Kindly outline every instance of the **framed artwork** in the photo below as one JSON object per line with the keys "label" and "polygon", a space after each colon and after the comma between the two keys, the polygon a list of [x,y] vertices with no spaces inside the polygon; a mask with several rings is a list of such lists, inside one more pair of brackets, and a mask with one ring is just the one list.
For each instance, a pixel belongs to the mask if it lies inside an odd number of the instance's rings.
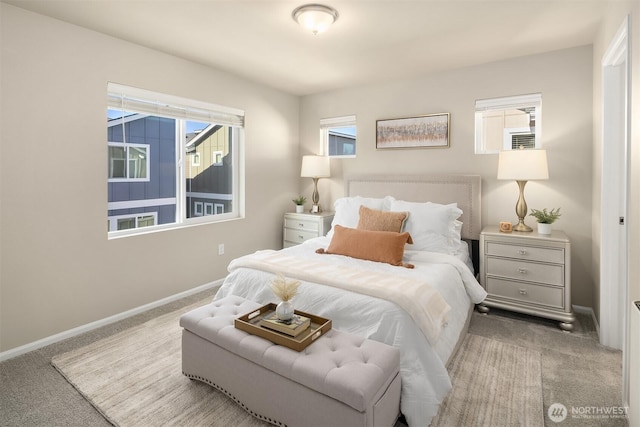
{"label": "framed artwork", "polygon": [[411,148],[438,148],[449,147],[449,131],[450,113],[440,113],[414,117],[394,119],[376,120],[376,149]]}

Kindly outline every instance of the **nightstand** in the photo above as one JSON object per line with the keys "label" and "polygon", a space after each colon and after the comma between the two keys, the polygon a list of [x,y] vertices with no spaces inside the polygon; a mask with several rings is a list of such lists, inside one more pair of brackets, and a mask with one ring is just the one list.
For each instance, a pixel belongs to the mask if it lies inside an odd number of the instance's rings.
{"label": "nightstand", "polygon": [[320,237],[326,235],[330,228],[334,216],[334,212],[321,212],[319,213],[285,213],[284,217],[283,236],[283,246],[284,248],[296,245],[315,237]]}
{"label": "nightstand", "polygon": [[480,237],[480,283],[488,293],[487,298],[478,307],[480,312],[489,313],[489,306],[557,320],[562,330],[571,331],[575,320],[571,304],[570,241],[564,232],[555,230],[549,235],[541,235],[534,231],[527,233],[518,232],[501,233],[496,225],[483,228]]}

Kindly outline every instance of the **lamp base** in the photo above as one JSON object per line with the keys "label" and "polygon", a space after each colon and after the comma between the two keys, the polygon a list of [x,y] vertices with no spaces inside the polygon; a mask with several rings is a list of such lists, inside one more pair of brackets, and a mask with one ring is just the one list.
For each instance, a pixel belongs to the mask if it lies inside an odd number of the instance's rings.
{"label": "lamp base", "polygon": [[518,232],[531,232],[534,230],[533,229],[522,222],[519,222],[519,223],[513,226],[512,230]]}

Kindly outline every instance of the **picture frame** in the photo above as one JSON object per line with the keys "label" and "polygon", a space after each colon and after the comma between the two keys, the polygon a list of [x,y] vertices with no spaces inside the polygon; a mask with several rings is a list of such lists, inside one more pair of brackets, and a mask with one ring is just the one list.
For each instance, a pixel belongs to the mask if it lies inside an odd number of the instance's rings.
{"label": "picture frame", "polygon": [[417,148],[448,148],[450,145],[449,139],[450,117],[450,113],[440,113],[404,118],[376,120],[376,149]]}

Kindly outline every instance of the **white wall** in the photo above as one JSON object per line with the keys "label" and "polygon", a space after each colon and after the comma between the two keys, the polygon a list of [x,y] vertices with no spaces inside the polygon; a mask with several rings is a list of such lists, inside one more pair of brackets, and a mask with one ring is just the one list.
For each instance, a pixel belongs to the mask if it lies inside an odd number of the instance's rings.
{"label": "white wall", "polygon": [[[298,135],[299,98],[209,68],[0,3],[2,56],[1,73],[1,95],[0,168],[1,178],[0,351],[11,349],[225,277],[227,264],[232,258],[259,249],[281,247],[282,212],[291,208],[290,200],[298,191],[299,158]],[[107,240],[106,129],[106,86],[109,81],[242,109],[246,111],[246,219],[113,240]],[[217,256],[217,244],[225,243],[227,253]]]}
{"label": "white wall", "polygon": [[[550,180],[527,183],[525,194],[529,208],[561,207],[563,215],[554,227],[566,231],[572,242],[572,304],[593,307],[593,284],[591,264],[592,100],[592,47],[585,46],[576,48],[492,63],[425,76],[419,79],[349,89],[304,97],[301,106],[301,154],[318,153],[318,123],[321,118],[353,114],[357,115],[358,134],[357,159],[332,159],[332,178],[319,180],[321,202],[328,206],[337,198],[343,196],[343,176],[364,173],[445,173],[478,174],[483,177],[483,224],[496,224],[502,220],[516,220],[515,208],[518,192],[516,182],[496,181],[497,155],[474,155],[474,107],[476,99],[542,92],[542,135],[544,148],[548,151]],[[451,112],[450,149],[375,150],[375,123],[377,119],[405,117],[442,112]],[[305,182],[305,193],[311,194],[311,182]],[[535,219],[528,216],[527,223],[535,225]]]}

